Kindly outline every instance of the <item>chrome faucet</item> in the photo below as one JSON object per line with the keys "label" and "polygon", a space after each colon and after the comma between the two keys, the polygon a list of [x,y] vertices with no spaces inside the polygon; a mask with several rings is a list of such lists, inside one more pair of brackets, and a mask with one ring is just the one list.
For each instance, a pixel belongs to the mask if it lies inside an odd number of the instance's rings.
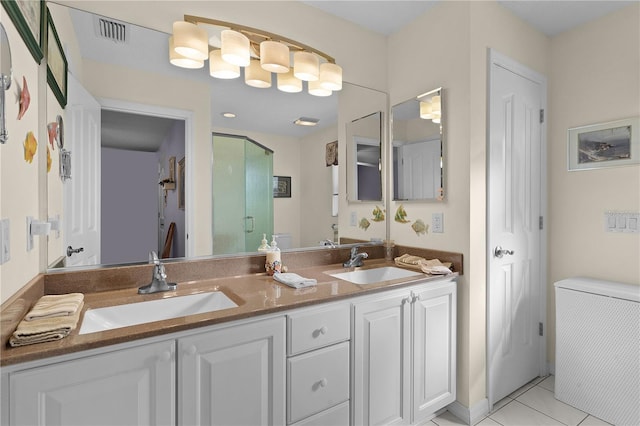
{"label": "chrome faucet", "polygon": [[347,268],[354,267],[358,267],[363,265],[363,259],[369,258],[366,252],[359,253],[358,250],[360,246],[355,246],[351,248],[350,259],[343,263],[343,266]]}
{"label": "chrome faucet", "polygon": [[167,283],[166,278],[167,277],[164,265],[160,261],[156,252],[152,250],[149,255],[149,263],[154,264],[151,283],[145,286],[139,287],[138,292],[140,294],[147,294],[159,292],[176,290],[178,284],[174,283]]}

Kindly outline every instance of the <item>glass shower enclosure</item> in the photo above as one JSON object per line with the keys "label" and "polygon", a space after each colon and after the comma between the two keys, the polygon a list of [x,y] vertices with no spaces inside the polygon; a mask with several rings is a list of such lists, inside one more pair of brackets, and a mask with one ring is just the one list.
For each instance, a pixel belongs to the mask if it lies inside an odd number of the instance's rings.
{"label": "glass shower enclosure", "polygon": [[249,138],[241,136],[213,133],[213,183],[212,187],[213,219],[213,254],[229,254],[256,251],[260,244],[264,233],[269,240],[273,232],[273,151]]}

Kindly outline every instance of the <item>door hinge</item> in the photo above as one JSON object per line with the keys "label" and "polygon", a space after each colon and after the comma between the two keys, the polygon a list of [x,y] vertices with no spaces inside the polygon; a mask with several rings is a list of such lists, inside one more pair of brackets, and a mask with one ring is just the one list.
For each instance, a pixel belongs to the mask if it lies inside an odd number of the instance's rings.
{"label": "door hinge", "polygon": [[540,216],[539,219],[539,229],[542,230],[543,230],[543,216]]}
{"label": "door hinge", "polygon": [[543,323],[541,322],[539,322],[539,336],[543,336],[544,335],[543,332]]}
{"label": "door hinge", "polygon": [[540,123],[544,123],[544,109],[540,109]]}

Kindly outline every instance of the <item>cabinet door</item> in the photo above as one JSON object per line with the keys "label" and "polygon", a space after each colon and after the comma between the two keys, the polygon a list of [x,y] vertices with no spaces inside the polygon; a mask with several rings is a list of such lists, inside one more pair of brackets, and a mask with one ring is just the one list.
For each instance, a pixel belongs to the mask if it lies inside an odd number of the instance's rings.
{"label": "cabinet door", "polygon": [[414,291],[413,318],[414,331],[413,354],[413,423],[418,422],[454,401],[456,396],[456,334],[456,283],[454,281],[432,288],[428,286],[420,288]]}
{"label": "cabinet door", "polygon": [[175,367],[174,360],[175,344],[173,340],[78,359],[10,374],[10,424],[15,425],[154,425],[175,425]]}
{"label": "cabinet door", "polygon": [[354,363],[353,404],[355,425],[373,425],[408,424],[410,420],[409,406],[410,402],[410,310],[410,292],[394,292],[354,305]]}
{"label": "cabinet door", "polygon": [[213,331],[179,339],[179,417],[182,425],[280,425],[285,423],[285,317],[271,319],[232,326]]}

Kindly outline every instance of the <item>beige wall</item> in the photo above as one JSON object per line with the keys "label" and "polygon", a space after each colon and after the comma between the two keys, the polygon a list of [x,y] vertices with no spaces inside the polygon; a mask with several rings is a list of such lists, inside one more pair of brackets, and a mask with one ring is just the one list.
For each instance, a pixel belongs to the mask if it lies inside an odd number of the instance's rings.
{"label": "beige wall", "polygon": [[551,43],[549,101],[550,114],[548,167],[549,189],[548,312],[547,318],[549,334],[548,357],[551,362],[555,362],[555,295],[553,283],[559,280],[580,275],[640,285],[640,234],[608,233],[604,231],[604,212],[609,211],[640,212],[640,165],[567,172],[567,129],[575,127],[640,116],[640,4],[636,3],[590,24],[579,27],[554,38]]}
{"label": "beige wall", "polygon": [[[0,8],[0,20],[7,33],[11,49],[13,76],[10,88],[5,93],[5,122],[9,137],[8,141],[0,146],[0,218],[10,219],[10,261],[0,266],[0,298],[3,302],[42,270],[41,260],[46,259],[46,255],[42,256],[42,252],[46,253],[46,240],[41,237],[34,237],[34,247],[30,252],[26,252],[26,217],[31,216],[37,219],[42,218],[47,206],[42,204],[43,183],[46,179],[46,151],[47,139],[45,131],[46,119],[45,102],[40,105],[39,99],[47,94],[46,75],[43,71],[44,61],[39,67],[28,50],[4,8]],[[27,163],[24,159],[23,141],[31,130],[38,141],[37,153],[32,163]],[[26,80],[31,99],[30,107],[21,119],[17,119],[19,108],[19,89],[23,88],[23,76]]]}

